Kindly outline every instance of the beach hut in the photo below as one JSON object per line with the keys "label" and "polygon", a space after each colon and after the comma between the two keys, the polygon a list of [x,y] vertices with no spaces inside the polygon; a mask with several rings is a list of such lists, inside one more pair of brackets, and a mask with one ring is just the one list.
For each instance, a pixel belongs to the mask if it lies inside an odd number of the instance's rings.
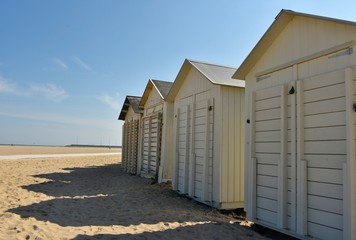
{"label": "beach hut", "polygon": [[170,82],[150,79],[147,84],[140,102],[139,107],[144,110],[142,119],[141,130],[142,134],[141,141],[141,149],[139,165],[141,176],[154,179],[159,182],[165,182],[171,180],[172,170],[171,172],[172,166],[171,154],[172,148],[172,118],[173,105],[166,102],[165,100],[171,87],[172,83]]}
{"label": "beach hut", "polygon": [[353,50],[356,38],[356,23],[290,11],[282,10],[270,27],[234,74],[233,78],[246,80],[246,178],[245,209],[250,220],[288,234],[301,238],[332,239],[356,239],[356,164],[355,155],[356,91],[355,76],[356,56]]}
{"label": "beach hut", "polygon": [[185,60],[176,78],[166,101],[174,102],[174,146],[173,189],[189,196],[200,202],[222,209],[231,209],[243,207],[244,193],[243,189],[244,181],[244,167],[243,163],[244,151],[244,81],[237,81],[231,78],[236,69],[229,67],[189,60]]}
{"label": "beach hut", "polygon": [[122,160],[122,167],[125,172],[132,174],[137,174],[137,164],[139,145],[139,130],[140,122],[143,111],[138,108],[141,97],[133,96],[126,96],[125,100],[120,113],[118,120],[124,121],[122,129],[122,156],[121,154]]}

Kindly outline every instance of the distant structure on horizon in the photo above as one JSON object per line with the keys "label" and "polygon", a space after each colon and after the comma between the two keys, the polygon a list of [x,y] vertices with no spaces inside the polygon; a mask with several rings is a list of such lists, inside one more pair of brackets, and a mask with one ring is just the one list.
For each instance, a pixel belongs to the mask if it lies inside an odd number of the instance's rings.
{"label": "distant structure on horizon", "polygon": [[106,145],[91,145],[75,144],[71,144],[69,145],[65,145],[65,147],[91,147],[106,148],[122,148],[122,146],[118,146]]}

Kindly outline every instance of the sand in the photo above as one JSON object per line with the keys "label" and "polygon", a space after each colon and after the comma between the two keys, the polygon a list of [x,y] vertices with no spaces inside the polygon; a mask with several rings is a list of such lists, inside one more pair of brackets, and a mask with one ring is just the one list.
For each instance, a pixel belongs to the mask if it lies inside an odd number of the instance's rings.
{"label": "sand", "polygon": [[74,239],[78,240],[89,239],[270,239],[265,235],[261,235],[249,227],[249,223],[237,218],[234,213],[223,214],[216,210],[181,196],[171,190],[169,184],[151,184],[150,180],[127,174],[120,170],[119,155],[103,156],[70,157],[17,160],[0,160],[0,239]]}
{"label": "sand", "polygon": [[87,153],[106,153],[108,152],[113,153],[121,151],[121,149],[117,148],[113,148],[91,147],[55,147],[33,146],[0,146],[0,155],[18,155],[41,154],[64,154]]}

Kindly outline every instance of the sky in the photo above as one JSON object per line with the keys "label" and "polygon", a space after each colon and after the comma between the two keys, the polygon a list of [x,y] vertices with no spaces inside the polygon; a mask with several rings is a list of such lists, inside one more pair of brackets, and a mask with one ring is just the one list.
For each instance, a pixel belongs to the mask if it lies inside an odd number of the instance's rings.
{"label": "sky", "polygon": [[36,0],[28,1],[8,0],[0,0],[0,144],[61,145],[76,144],[121,145],[122,139],[121,135],[123,122],[117,119],[126,95],[142,96],[148,80],[155,79],[173,82],[185,58],[235,67],[240,65],[271,24],[281,9],[285,9],[347,20],[356,21],[356,1],[302,0],[221,0],[217,1],[207,0],[103,0],[64,0],[58,1]]}

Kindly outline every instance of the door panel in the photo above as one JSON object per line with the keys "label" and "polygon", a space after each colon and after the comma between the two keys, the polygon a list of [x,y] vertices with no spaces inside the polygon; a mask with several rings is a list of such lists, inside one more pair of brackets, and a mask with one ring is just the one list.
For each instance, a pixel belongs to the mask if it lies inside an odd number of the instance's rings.
{"label": "door panel", "polygon": [[255,92],[255,104],[254,108],[255,124],[255,130],[253,138],[254,140],[254,149],[253,156],[257,158],[256,165],[256,218],[263,222],[267,222],[272,225],[277,225],[277,215],[278,207],[277,203],[278,181],[278,164],[280,161],[281,155],[280,151],[282,142],[281,136],[282,106],[281,86],[266,89]]}
{"label": "door panel", "polygon": [[[253,92],[252,102],[251,147],[251,160],[256,159],[253,172],[255,184],[252,194],[252,214],[257,220],[274,227],[283,228],[289,231],[315,238],[328,239],[343,239],[343,171],[342,164],[346,162],[347,146],[346,138],[345,83],[344,70],[320,75],[292,83]],[[293,84],[295,91],[287,92]]]}
{"label": "door panel", "polygon": [[144,117],[142,120],[142,137],[143,135],[142,142],[142,160],[141,169],[142,173],[152,177],[156,177],[158,170],[160,160],[161,146],[162,119],[162,113],[158,113],[148,116]]}
{"label": "door panel", "polygon": [[177,106],[176,119],[177,123],[176,128],[177,135],[176,144],[176,159],[178,172],[177,173],[177,190],[201,201],[209,201],[212,184],[212,161],[213,147],[212,143],[213,135],[213,100],[204,99],[196,101],[197,96],[192,96],[177,102]]}

